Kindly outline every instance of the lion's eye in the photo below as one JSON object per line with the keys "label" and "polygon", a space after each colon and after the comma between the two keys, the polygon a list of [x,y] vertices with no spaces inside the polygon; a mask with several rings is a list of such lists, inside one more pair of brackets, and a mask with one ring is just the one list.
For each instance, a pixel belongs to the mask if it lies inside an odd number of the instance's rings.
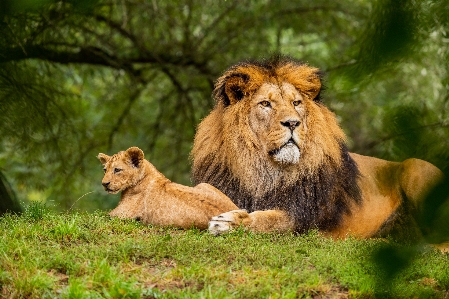
{"label": "lion's eye", "polygon": [[299,101],[293,101],[293,105],[296,106],[300,105],[301,103],[301,101],[297,100]]}
{"label": "lion's eye", "polygon": [[262,102],[258,103],[264,107],[271,107],[271,105],[269,101],[260,101]]}
{"label": "lion's eye", "polygon": [[105,168],[103,168],[103,169],[103,170],[105,174],[107,169]]}
{"label": "lion's eye", "polygon": [[122,169],[116,168],[114,168],[114,173],[118,173],[122,171]]}

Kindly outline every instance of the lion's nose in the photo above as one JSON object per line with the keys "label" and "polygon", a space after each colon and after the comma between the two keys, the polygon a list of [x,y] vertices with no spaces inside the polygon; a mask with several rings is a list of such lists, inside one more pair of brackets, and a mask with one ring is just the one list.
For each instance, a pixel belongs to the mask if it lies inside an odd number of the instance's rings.
{"label": "lion's nose", "polygon": [[102,182],[102,184],[104,187],[108,187],[110,184],[110,182]]}
{"label": "lion's nose", "polygon": [[281,123],[282,125],[289,128],[293,131],[298,125],[299,127],[300,122],[296,120],[289,120],[282,122],[281,120]]}

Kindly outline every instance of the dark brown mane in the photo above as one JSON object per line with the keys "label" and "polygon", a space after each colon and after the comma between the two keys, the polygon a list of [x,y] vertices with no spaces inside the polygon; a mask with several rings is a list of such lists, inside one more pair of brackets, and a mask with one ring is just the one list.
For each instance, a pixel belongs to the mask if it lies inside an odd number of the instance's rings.
{"label": "dark brown mane", "polygon": [[280,209],[288,212],[295,221],[295,231],[299,233],[306,232],[311,229],[331,230],[339,225],[344,214],[350,212],[349,205],[353,202],[358,204],[361,200],[361,192],[357,184],[359,172],[356,164],[350,156],[345,145],[341,144],[342,165],[338,166],[328,163],[324,164],[313,176],[304,177],[295,184],[282,187],[264,195],[260,198],[255,198],[248,191],[243,189],[238,179],[229,170],[221,165],[215,165],[204,162],[203,167],[193,172],[193,179],[195,183],[209,183],[223,192],[240,208],[252,212],[257,210]]}

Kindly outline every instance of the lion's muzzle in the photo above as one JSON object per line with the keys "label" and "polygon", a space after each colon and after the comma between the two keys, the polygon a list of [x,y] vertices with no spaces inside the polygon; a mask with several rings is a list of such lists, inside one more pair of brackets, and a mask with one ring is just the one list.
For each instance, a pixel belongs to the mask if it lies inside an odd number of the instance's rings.
{"label": "lion's muzzle", "polygon": [[113,191],[108,187],[110,186],[110,182],[102,182],[102,186],[103,186],[105,191],[109,192]]}
{"label": "lion's muzzle", "polygon": [[110,188],[110,182],[102,182],[102,186],[103,185],[105,191],[111,194],[114,194],[120,192],[115,190],[114,190]]}
{"label": "lion's muzzle", "polygon": [[297,127],[300,125],[300,121],[298,120],[293,120],[292,119],[285,121],[281,121],[281,124],[286,127],[288,128],[292,131]]}
{"label": "lion's muzzle", "polygon": [[295,164],[299,162],[300,155],[300,151],[298,146],[292,138],[279,148],[274,150],[270,150],[269,154],[274,160],[275,161],[281,164]]}

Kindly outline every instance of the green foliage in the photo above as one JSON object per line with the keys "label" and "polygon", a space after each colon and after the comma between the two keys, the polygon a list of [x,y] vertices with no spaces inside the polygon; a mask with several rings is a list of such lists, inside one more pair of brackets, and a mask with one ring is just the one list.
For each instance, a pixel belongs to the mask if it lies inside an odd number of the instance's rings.
{"label": "green foliage", "polygon": [[[220,237],[214,237],[205,232],[194,230],[183,231],[170,228],[148,227],[131,220],[127,221],[111,218],[102,212],[87,214],[56,214],[49,212],[39,220],[23,216],[6,215],[0,219],[0,291],[1,295],[32,298],[242,298],[308,298],[318,296],[332,297],[347,296],[364,298],[377,296],[428,297],[442,297],[449,289],[449,273],[447,269],[447,256],[425,246],[411,248],[384,240],[354,240],[336,241],[322,237],[317,232],[301,235],[254,234],[239,230]],[[391,267],[399,263],[401,267]]]}

